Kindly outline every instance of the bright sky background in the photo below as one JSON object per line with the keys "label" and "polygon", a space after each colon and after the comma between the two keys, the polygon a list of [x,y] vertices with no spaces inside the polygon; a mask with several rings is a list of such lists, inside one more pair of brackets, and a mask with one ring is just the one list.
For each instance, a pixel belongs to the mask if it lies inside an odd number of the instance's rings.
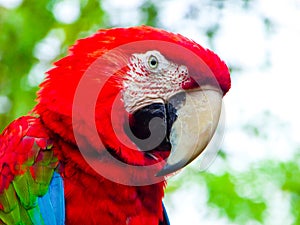
{"label": "bright sky background", "polygon": [[[290,160],[300,144],[300,118],[299,89],[300,77],[299,69],[300,61],[300,0],[257,0],[252,8],[248,10],[241,10],[240,6],[235,3],[225,4],[226,8],[220,13],[211,7],[201,11],[202,13],[197,20],[185,17],[191,3],[196,3],[197,6],[202,7],[200,0],[173,0],[160,3],[160,22],[168,30],[180,33],[195,40],[202,45],[208,47],[210,43],[206,36],[199,33],[199,29],[204,28],[208,24],[220,21],[221,29],[218,33],[212,46],[221,58],[230,65],[239,65],[243,70],[232,73],[232,88],[225,98],[226,129],[223,146],[228,155],[229,163],[233,170],[240,171],[246,170],[250,164],[265,159]],[[172,201],[175,208],[167,206],[172,225],[193,224],[212,225],[226,225],[231,224],[225,219],[217,219],[217,212],[212,209],[208,209],[206,205],[206,189],[200,185],[191,187],[183,186]],[[103,5],[110,13],[113,24],[128,26],[135,25],[141,17],[138,8],[141,4],[139,0],[103,0]],[[269,224],[276,225],[287,225],[292,221],[289,211],[288,197],[281,193],[275,189],[269,203],[274,207],[269,209]],[[79,1],[64,0],[59,2],[55,8],[55,17],[65,23],[72,23],[79,15]],[[51,35],[40,44],[36,51],[37,57],[54,57],[43,55],[43,48],[47,48],[51,43],[52,49],[58,52],[60,45]],[[22,0],[0,0],[0,4],[13,9],[20,4]],[[261,17],[269,17],[274,24],[270,33],[266,33]],[[250,124],[257,126],[262,136],[255,137],[251,132],[245,132],[245,127]],[[222,165],[217,161],[210,167],[210,171],[218,171]],[[37,68],[37,75],[45,68]],[[246,225],[259,225],[256,221]],[[3,103],[7,99],[0,99]],[[36,81],[36,76],[31,79]]]}

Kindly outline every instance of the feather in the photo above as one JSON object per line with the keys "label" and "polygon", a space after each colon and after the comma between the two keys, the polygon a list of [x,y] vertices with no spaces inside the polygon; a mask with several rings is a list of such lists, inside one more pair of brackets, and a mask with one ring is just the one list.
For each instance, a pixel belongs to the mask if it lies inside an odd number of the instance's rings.
{"label": "feather", "polygon": [[45,225],[64,225],[65,223],[65,208],[64,193],[63,182],[62,178],[59,174],[55,172],[52,178],[49,188],[48,192],[43,196],[38,199],[38,204],[40,208],[41,213],[45,223]]}
{"label": "feather", "polygon": [[163,210],[163,221],[160,221],[159,225],[170,225],[170,223],[167,213],[166,209],[163,203],[162,202]]}

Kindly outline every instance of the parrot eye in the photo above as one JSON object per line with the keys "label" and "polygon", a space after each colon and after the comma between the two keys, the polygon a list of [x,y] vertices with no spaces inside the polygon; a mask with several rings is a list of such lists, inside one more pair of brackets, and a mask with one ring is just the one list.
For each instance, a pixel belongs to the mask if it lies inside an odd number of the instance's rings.
{"label": "parrot eye", "polygon": [[156,69],[158,66],[158,61],[157,57],[156,57],[152,55],[151,55],[148,60],[148,64],[151,69]]}

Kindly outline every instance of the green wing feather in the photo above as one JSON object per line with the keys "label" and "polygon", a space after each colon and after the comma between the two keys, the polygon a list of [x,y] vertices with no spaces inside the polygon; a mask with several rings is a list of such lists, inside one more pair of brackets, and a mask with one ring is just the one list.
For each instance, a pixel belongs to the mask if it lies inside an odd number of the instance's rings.
{"label": "green wing feather", "polygon": [[54,148],[52,143],[49,138],[46,130],[43,126],[38,118],[26,116],[15,121],[6,128],[0,138],[0,224],[17,225],[44,224],[38,203],[38,198],[46,194],[54,172],[58,164],[58,160],[54,153]]}

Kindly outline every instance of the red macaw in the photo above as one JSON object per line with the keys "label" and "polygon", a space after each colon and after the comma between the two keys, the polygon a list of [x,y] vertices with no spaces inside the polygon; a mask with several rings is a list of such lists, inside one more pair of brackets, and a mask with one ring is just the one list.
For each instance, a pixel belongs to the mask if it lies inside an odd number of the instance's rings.
{"label": "red macaw", "polygon": [[177,171],[189,163],[199,155],[210,141],[218,123],[222,98],[230,88],[230,77],[228,67],[216,54],[183,36],[147,26],[99,30],[95,35],[78,41],[70,50],[69,55],[55,63],[55,67],[48,72],[38,94],[37,104],[29,114],[14,121],[5,129],[0,137],[0,224],[54,224],[141,225],[165,225],[169,223],[162,202],[167,175]]}

